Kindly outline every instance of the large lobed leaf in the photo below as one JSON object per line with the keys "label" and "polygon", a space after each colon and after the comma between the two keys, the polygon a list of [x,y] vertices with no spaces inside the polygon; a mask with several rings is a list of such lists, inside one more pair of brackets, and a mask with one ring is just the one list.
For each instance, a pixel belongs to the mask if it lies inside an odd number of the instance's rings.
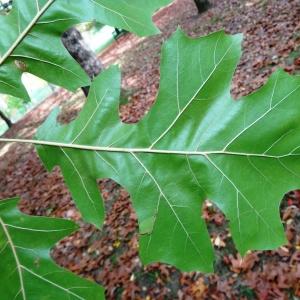
{"label": "large lobed leaf", "polygon": [[107,0],[22,0],[14,0],[12,12],[6,16],[0,16],[1,37],[0,42],[0,93],[4,93],[28,100],[28,95],[21,81],[22,72],[28,72],[53,83],[73,91],[80,87],[91,84],[89,78],[69,54],[61,42],[61,34],[71,27],[79,23],[93,20],[116,27],[122,28],[142,36],[154,34],[159,32],[152,22],[151,17],[155,10],[169,3],[172,0],[119,0],[115,1]]}
{"label": "large lobed leaf", "polygon": [[273,74],[265,86],[247,97],[234,101],[230,94],[231,79],[241,54],[241,35],[229,36],[221,32],[197,39],[188,38],[179,30],[163,45],[160,88],[156,103],[149,113],[136,125],[123,124],[118,117],[120,86],[120,73],[117,67],[112,67],[96,79],[92,86],[89,98],[79,117],[69,125],[61,126],[56,123],[57,111],[53,112],[40,129],[37,138],[48,142],[38,147],[39,154],[48,170],[59,164],[75,201],[85,220],[99,226],[103,223],[104,212],[97,185],[96,179],[109,177],[120,183],[129,191],[139,221],[140,237],[140,254],[145,263],[160,261],[174,265],[185,271],[195,270],[212,271],[213,253],[205,223],[201,216],[201,208],[205,199],[210,199],[224,212],[229,221],[231,233],[238,250],[243,254],[250,249],[272,249],[286,242],[279,214],[279,204],[285,192],[300,187],[300,156],[299,114],[300,78],[290,76],[280,70]]}
{"label": "large lobed leaf", "polygon": [[68,220],[28,216],[21,213],[17,207],[18,199],[11,199],[0,201],[0,252],[1,256],[0,265],[0,278],[1,282],[0,289],[1,299],[6,300],[23,300],[60,299],[85,300],[104,299],[104,292],[102,288],[96,284],[81,278],[57,266],[52,260],[50,256],[50,249],[56,242],[77,229],[76,225],[72,222]]}

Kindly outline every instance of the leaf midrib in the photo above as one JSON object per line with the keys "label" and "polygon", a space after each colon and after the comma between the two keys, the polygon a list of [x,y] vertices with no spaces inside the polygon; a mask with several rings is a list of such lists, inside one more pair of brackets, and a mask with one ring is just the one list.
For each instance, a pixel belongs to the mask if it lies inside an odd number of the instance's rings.
{"label": "leaf midrib", "polygon": [[253,153],[228,151],[218,150],[196,151],[175,150],[163,149],[139,148],[128,148],[116,147],[96,146],[77,144],[57,142],[39,140],[23,139],[18,139],[0,138],[0,142],[7,143],[18,143],[40,145],[53,147],[68,148],[80,150],[91,151],[107,152],[132,153],[158,154],[179,155],[197,156],[218,155],[228,155],[237,156],[254,157],[267,158],[278,159],[293,156],[300,156],[300,154],[294,153],[292,151],[288,153],[280,155],[270,155],[263,153]]}
{"label": "leaf midrib", "polygon": [[3,229],[5,235],[12,250],[13,255],[15,260],[18,272],[20,283],[20,289],[22,293],[23,300],[24,300],[28,299],[26,297],[24,285],[22,270],[22,266],[19,260],[15,246],[8,230],[6,227],[6,225],[3,221],[1,217],[0,220],[0,224]]}

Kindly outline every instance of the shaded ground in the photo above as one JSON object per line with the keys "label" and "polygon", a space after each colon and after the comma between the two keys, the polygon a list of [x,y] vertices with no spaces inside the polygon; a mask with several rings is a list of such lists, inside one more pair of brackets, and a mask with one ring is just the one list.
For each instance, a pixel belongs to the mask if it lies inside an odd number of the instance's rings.
{"label": "shaded ground", "polygon": [[[8,145],[0,148],[0,199],[20,195],[22,200],[20,206],[23,211],[30,214],[71,218],[81,225],[80,230],[60,243],[53,251],[53,256],[58,263],[81,275],[103,284],[107,290],[107,299],[285,299],[299,299],[300,295],[300,194],[296,192],[288,194],[282,204],[281,212],[289,243],[275,251],[251,252],[242,260],[235,250],[229,234],[224,216],[208,202],[203,210],[216,252],[216,273],[212,275],[205,275],[198,273],[182,273],[172,267],[162,264],[154,264],[146,267],[142,266],[138,256],[137,220],[126,191],[110,180],[104,180],[99,182],[108,212],[104,228],[100,231],[82,222],[64,182],[59,169],[55,169],[50,173],[46,172],[31,146]],[[245,36],[243,45],[244,53],[235,75],[232,86],[232,92],[235,97],[248,94],[264,83],[271,72],[279,66],[292,73],[297,73],[300,68],[299,50],[300,40],[300,2],[295,0],[263,1],[265,0],[239,1],[212,0],[212,8],[198,17],[192,0],[178,0],[160,12],[154,18],[164,34],[148,38],[137,38],[130,34],[120,38],[118,42],[101,54],[101,58],[106,66],[112,63],[119,63],[122,67],[124,97],[129,96],[129,104],[120,108],[121,119],[126,122],[137,122],[149,109],[155,98],[159,83],[159,50],[162,42],[176,29],[178,24],[191,36],[199,36],[222,28],[231,33],[243,32]],[[76,116],[84,101],[81,92],[72,95],[64,90],[44,102],[6,133],[7,137],[31,137],[52,108],[57,105],[62,106],[61,122],[68,122]]]}

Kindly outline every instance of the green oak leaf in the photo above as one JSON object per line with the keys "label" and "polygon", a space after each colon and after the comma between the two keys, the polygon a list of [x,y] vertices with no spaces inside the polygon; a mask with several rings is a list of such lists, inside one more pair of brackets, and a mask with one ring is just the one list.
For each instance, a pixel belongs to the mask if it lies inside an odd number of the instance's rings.
{"label": "green oak leaf", "polygon": [[90,80],[83,70],[69,54],[61,42],[61,35],[69,28],[79,23],[95,20],[101,23],[124,29],[142,36],[154,34],[159,32],[152,22],[151,18],[155,10],[169,3],[172,0],[120,0],[116,1],[106,0],[20,0],[14,0],[11,13],[0,17],[0,26],[2,34],[0,41],[0,92],[29,100],[27,92],[22,83],[21,78],[23,72],[29,72],[45,80],[73,91],[80,87],[90,85]]}
{"label": "green oak leaf", "polygon": [[171,264],[185,271],[197,270],[212,271],[214,256],[205,222],[201,216],[201,208],[205,199],[210,199],[224,212],[229,221],[230,230],[237,249],[243,254],[250,249],[264,250],[278,247],[286,241],[279,213],[279,205],[284,193],[300,186],[300,137],[299,133],[300,87],[300,78],[291,76],[280,70],[273,74],[267,84],[254,93],[235,102],[231,97],[230,90],[232,77],[241,54],[241,35],[230,36],[220,32],[192,40],[179,30],[162,46],[161,81],[156,103],[147,115],[137,124],[125,124],[120,121],[118,113],[120,88],[120,72],[117,67],[112,67],[96,78],[85,106],[77,119],[68,125],[58,125],[56,119],[59,111],[53,112],[39,130],[37,136],[38,152],[48,170],[59,165],[73,197],[85,220],[99,226],[103,223],[104,211],[97,185],[97,178],[111,178],[123,185],[129,192],[139,221],[140,231],[140,254],[144,263],[160,261]]}
{"label": "green oak leaf", "polygon": [[96,284],[87,280],[81,278],[70,272],[63,269],[55,264],[50,256],[50,250],[59,240],[73,232],[78,227],[72,222],[67,220],[41,217],[33,217],[21,213],[17,207],[18,199],[0,200],[0,253],[1,257],[0,264],[0,278],[1,282],[0,289],[1,299],[6,300],[39,300],[46,299],[99,300],[104,299],[104,293],[103,288]]}

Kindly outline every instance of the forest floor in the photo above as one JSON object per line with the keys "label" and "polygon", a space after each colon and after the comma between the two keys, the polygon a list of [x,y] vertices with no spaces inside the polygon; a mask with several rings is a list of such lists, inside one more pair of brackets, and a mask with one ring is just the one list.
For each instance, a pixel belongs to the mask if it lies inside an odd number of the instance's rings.
{"label": "forest floor", "polygon": [[[49,173],[45,170],[32,146],[11,144],[0,147],[0,199],[17,196],[21,197],[20,207],[23,212],[34,215],[53,216],[73,219],[80,224],[80,230],[58,244],[52,252],[53,257],[59,264],[80,275],[95,281],[105,286],[107,299],[264,299],[300,299],[300,191],[293,191],[284,196],[280,211],[285,228],[288,242],[285,246],[273,251],[251,251],[242,259],[236,251],[228,230],[227,223],[221,212],[207,201],[202,213],[207,223],[216,254],[215,274],[203,274],[195,272],[183,273],[173,267],[163,264],[142,265],[138,255],[138,232],[137,219],[126,191],[110,180],[106,179],[99,182],[105,202],[107,215],[103,229],[98,230],[82,221],[58,168]],[[131,123],[136,122],[149,110],[155,99],[159,85],[159,75],[160,49],[162,42],[174,32],[178,25],[189,35],[195,37],[222,29],[229,33],[244,33],[243,55],[234,77],[232,85],[232,93],[235,98],[248,94],[264,84],[268,77],[278,66],[284,68],[287,72],[297,74],[300,70],[300,2],[296,0],[250,0],[246,1],[232,0],[211,0],[212,8],[199,16],[192,0],[177,0],[171,5],[155,14],[154,20],[163,33],[155,37],[139,38],[130,34],[125,35],[99,56],[106,66],[117,63],[121,65],[123,77],[122,85],[124,98],[128,97],[128,104],[120,106],[120,117],[125,122]],[[30,138],[52,109],[58,105],[62,110],[59,120],[65,124],[76,117],[85,100],[81,92],[74,94],[60,90],[37,107],[5,133],[6,137]]]}

